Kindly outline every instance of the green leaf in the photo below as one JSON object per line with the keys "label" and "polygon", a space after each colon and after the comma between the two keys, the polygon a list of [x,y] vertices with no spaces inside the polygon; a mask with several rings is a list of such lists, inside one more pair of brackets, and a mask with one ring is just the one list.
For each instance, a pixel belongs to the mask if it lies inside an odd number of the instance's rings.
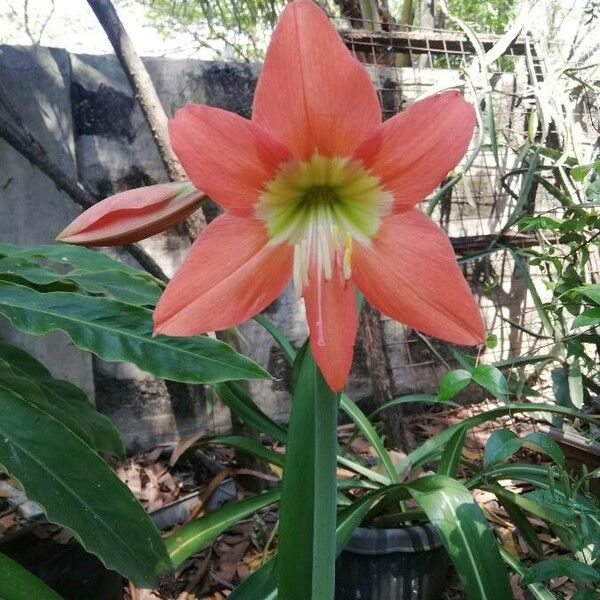
{"label": "green leaf", "polygon": [[451,438],[459,427],[471,428],[486,422],[491,421],[508,414],[528,413],[532,412],[557,414],[566,417],[578,418],[591,423],[597,424],[599,419],[569,408],[546,403],[511,403],[476,415],[446,429],[440,433],[428,439],[405,457],[396,465],[397,472],[401,473],[417,464],[421,463],[435,455]]}
{"label": "green leaf", "polygon": [[[500,551],[503,559],[522,579],[528,569],[515,557],[505,549],[501,547]],[[527,586],[535,600],[557,600],[555,595],[549,590],[541,584],[537,583],[532,583]]]}
{"label": "green leaf", "polygon": [[517,494],[506,489],[499,485],[493,484],[488,484],[481,487],[484,489],[493,493],[501,500],[507,500],[518,506],[524,510],[533,514],[553,524],[560,524],[570,519],[571,513],[566,507],[559,504],[552,504],[545,502],[541,502],[536,498],[527,496],[529,494]]}
{"label": "green leaf", "polygon": [[207,383],[238,379],[257,379],[269,377],[265,371],[251,360],[235,352],[230,346],[207,336],[176,338],[152,335],[152,314],[150,310],[107,299],[62,292],[41,293],[23,286],[0,281],[0,314],[4,314],[18,330],[35,335],[42,335],[54,330],[63,330],[76,345],[108,361],[127,361],[156,376],[186,383]]}
{"label": "green leaf", "polygon": [[437,470],[437,474],[449,477],[456,477],[462,456],[462,452],[467,431],[467,428],[459,428],[454,433],[445,447]]}
{"label": "green leaf", "polygon": [[89,293],[106,295],[125,302],[140,305],[152,305],[156,303],[162,291],[162,283],[147,273],[115,260],[100,252],[81,247],[62,244],[36,246],[31,248],[25,248],[10,244],[0,244],[0,265],[0,273],[13,273],[35,284],[47,285],[58,282],[71,282]]}
{"label": "green leaf", "polygon": [[292,409],[288,434],[280,514],[280,530],[278,558],[279,584],[279,597],[283,600],[305,600],[309,598],[333,598],[334,587],[336,495],[337,409],[338,396],[329,389],[313,358],[309,348],[305,346],[296,359],[294,366],[294,381]]}
{"label": "green leaf", "polygon": [[498,463],[503,462],[523,447],[531,447],[549,456],[558,465],[563,466],[565,460],[564,455],[559,445],[550,437],[542,433],[536,432],[530,433],[523,437],[519,437],[510,430],[499,430],[492,433],[486,444],[484,451],[484,466],[488,467]]}
{"label": "green leaf", "polygon": [[597,326],[600,322],[600,307],[595,307],[586,309],[574,319],[573,323],[571,328],[574,329],[580,327],[592,327]]}
{"label": "green leaf", "polygon": [[247,393],[237,384],[233,382],[226,383],[216,384],[214,387],[216,393],[227,406],[232,411],[248,425],[280,442],[287,443],[287,432],[261,410]]}
{"label": "green leaf", "polygon": [[587,284],[574,289],[578,292],[586,297],[594,303],[600,306],[600,284]]}
{"label": "green leaf", "polygon": [[517,450],[512,450],[512,445],[508,451],[507,446],[518,440],[518,436],[512,430],[502,429],[492,432],[486,443],[484,450],[484,456],[483,461],[484,467],[488,467],[492,465],[503,461],[509,456]]}
{"label": "green leaf", "polygon": [[0,598],[3,600],[64,600],[42,581],[36,577],[19,564],[3,554],[0,553]]}
{"label": "green leaf", "polygon": [[296,356],[296,352],[286,337],[282,330],[266,317],[265,315],[260,314],[254,317],[254,320],[258,323],[270,334],[280,347],[283,352],[286,359],[290,365],[293,365]]}
{"label": "green leaf", "polygon": [[280,490],[272,490],[243,500],[229,504],[217,510],[188,523],[167,536],[165,542],[167,550],[173,564],[177,568],[188,558],[205,547],[224,531],[239,521],[265,507],[278,501],[280,497]]}
{"label": "green leaf", "polygon": [[452,398],[466,387],[471,381],[472,377],[469,371],[462,369],[457,369],[446,373],[442,378],[439,385],[437,397],[438,401],[446,401]]}
{"label": "green leaf", "polygon": [[445,401],[440,401],[437,396],[424,394],[413,394],[392,399],[383,405],[379,407],[368,416],[368,419],[371,420],[382,412],[394,406],[413,403],[428,403],[447,402]]}
{"label": "green leaf", "polygon": [[474,381],[496,397],[504,400],[508,394],[508,384],[506,379],[499,369],[491,365],[479,365],[474,368],[471,374]]}
{"label": "green leaf", "polygon": [[372,445],[378,456],[389,477],[391,482],[396,482],[398,477],[390,456],[385,447],[380,437],[366,416],[354,402],[346,395],[342,393],[340,401],[340,408],[352,419],[368,442]]}
{"label": "green leaf", "polygon": [[503,506],[512,522],[520,532],[525,540],[538,557],[543,555],[543,548],[540,540],[534,528],[521,508],[506,498],[503,498],[498,500],[502,506]]}
{"label": "green leaf", "polygon": [[481,510],[465,487],[456,480],[439,475],[425,476],[407,484],[408,490],[436,527],[464,586],[469,600],[509,600],[513,598],[507,572],[501,559],[497,542]]}
{"label": "green leaf", "polygon": [[569,367],[568,377],[569,379],[569,395],[571,398],[571,404],[576,408],[583,409],[583,381],[581,378],[581,370],[577,363],[572,363]]}
{"label": "green leaf", "polygon": [[141,587],[153,587],[171,566],[159,533],[140,504],[126,486],[96,453],[65,426],[29,401],[0,386],[0,462],[11,475],[20,482],[28,497],[43,506],[50,521],[60,524],[71,530],[86,549],[100,557],[108,568],[116,570]]}
{"label": "green leaf", "polygon": [[591,582],[600,582],[600,572],[596,567],[571,559],[563,558],[545,560],[532,566],[523,578],[523,583],[527,584],[535,582],[544,581],[557,577],[569,577],[572,581]]}
{"label": "green leaf", "polygon": [[232,436],[218,437],[204,442],[204,444],[213,445],[226,445],[250,454],[266,461],[267,462],[283,468],[284,464],[284,455],[268,448],[258,441],[251,438],[240,436]]}
{"label": "green leaf", "polygon": [[110,453],[120,458],[125,457],[125,449],[119,433],[108,418],[98,412],[87,398],[84,392],[70,382],[54,379],[44,366],[29,354],[17,347],[0,341],[0,383],[25,398],[53,416],[96,450]]}

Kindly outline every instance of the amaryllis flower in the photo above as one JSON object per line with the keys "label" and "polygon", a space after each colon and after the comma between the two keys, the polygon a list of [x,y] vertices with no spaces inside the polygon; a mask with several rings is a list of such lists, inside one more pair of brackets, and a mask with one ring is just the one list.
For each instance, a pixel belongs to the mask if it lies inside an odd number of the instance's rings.
{"label": "amaryllis flower", "polygon": [[432,191],[465,154],[475,125],[474,109],[453,90],[415,103],[383,124],[377,94],[364,67],[354,59],[321,9],[309,0],[296,0],[285,9],[274,32],[255,93],[251,120],[209,106],[191,105],[179,110],[169,126],[172,145],[191,180],[226,211],[207,227],[164,292],[154,313],[155,333],[184,336],[232,327],[257,314],[275,300],[292,278],[297,291],[304,299],[313,354],[332,390],[344,387],[351,364],[358,320],[355,287],[381,312],[421,331],[458,344],[473,345],[483,342],[484,330],[480,315],[445,233],[414,206]]}
{"label": "amaryllis flower", "polygon": [[[484,328],[476,303],[458,266],[448,237],[414,206],[430,194],[466,152],[475,124],[474,109],[453,90],[415,103],[383,124],[378,98],[367,72],[346,48],[326,16],[311,0],[296,0],[287,6],[273,35],[255,93],[251,120],[209,106],[191,105],[179,110],[169,126],[172,145],[193,184],[217,202],[225,211],[202,232],[162,296],[154,313],[155,334],[187,336],[233,327],[259,313],[277,298],[292,278],[297,293],[304,298],[313,354],[331,389],[342,390],[349,374],[358,322],[355,288],[378,310],[418,330],[458,344],[475,345],[483,342]],[[63,241],[98,240],[91,230],[118,231],[112,240],[131,241],[124,220],[136,214],[120,210],[118,202],[92,226],[83,214],[79,219],[90,228],[70,226],[62,235]],[[133,191],[137,209],[146,210],[141,190]]]}

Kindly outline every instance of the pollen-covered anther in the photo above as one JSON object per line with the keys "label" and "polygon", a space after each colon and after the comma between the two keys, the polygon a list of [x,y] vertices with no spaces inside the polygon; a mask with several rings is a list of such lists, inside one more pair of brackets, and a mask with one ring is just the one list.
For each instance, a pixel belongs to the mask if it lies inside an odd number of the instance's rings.
{"label": "pollen-covered anther", "polygon": [[307,162],[294,161],[283,164],[274,178],[266,184],[257,204],[256,217],[265,221],[271,244],[287,243],[294,246],[294,282],[297,293],[301,294],[309,279],[309,272],[327,281],[337,273],[347,281],[351,276],[352,252],[353,243],[367,245],[380,228],[382,218],[391,213],[392,196],[382,188],[380,180],[364,168],[360,162],[344,157],[327,158],[315,152]]}

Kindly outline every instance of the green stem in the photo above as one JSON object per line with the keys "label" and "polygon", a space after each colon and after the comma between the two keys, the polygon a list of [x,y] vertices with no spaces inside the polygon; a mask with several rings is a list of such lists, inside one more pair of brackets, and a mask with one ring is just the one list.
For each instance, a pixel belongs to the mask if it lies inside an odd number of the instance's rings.
{"label": "green stem", "polygon": [[292,411],[289,426],[281,501],[278,558],[279,581],[278,586],[278,600],[313,600],[333,598],[335,574],[337,419],[338,395],[328,387],[307,346],[298,353],[294,366],[294,387]]}

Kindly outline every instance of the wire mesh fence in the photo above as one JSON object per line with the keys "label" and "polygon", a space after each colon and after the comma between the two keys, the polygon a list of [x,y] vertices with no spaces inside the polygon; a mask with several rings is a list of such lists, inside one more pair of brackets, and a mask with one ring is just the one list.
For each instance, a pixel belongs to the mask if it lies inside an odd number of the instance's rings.
{"label": "wire mesh fence", "polygon": [[[438,192],[421,206],[448,234],[463,265],[465,274],[479,300],[488,330],[498,338],[497,347],[486,350],[482,359],[488,362],[552,350],[552,340],[545,332],[529,288],[532,281],[543,301],[550,296],[541,283],[540,273],[523,258],[518,265],[508,247],[525,247],[538,245],[538,238],[518,233],[510,224],[520,202],[531,215],[557,213],[562,209],[560,203],[540,185],[534,184],[525,199],[518,197],[526,174],[519,166],[518,151],[527,139],[528,116],[533,104],[533,91],[544,79],[547,69],[539,48],[530,38],[516,38],[487,66],[486,83],[476,82],[469,86],[468,68],[499,43],[499,36],[482,35],[473,40],[461,32],[403,26],[391,23],[362,20],[359,30],[339,21],[338,28],[349,49],[367,68],[378,90],[385,119],[392,117],[417,99],[445,88],[459,87],[467,99],[479,105],[481,114],[486,112],[486,102],[492,102],[495,140],[490,137],[490,123],[479,122],[472,146],[462,165],[471,163],[458,182],[442,194]],[[397,393],[435,391],[441,374],[447,370],[443,361],[452,361],[446,349],[395,322],[382,317],[389,361]],[[593,120],[594,111],[582,105],[582,112],[575,118]]]}

